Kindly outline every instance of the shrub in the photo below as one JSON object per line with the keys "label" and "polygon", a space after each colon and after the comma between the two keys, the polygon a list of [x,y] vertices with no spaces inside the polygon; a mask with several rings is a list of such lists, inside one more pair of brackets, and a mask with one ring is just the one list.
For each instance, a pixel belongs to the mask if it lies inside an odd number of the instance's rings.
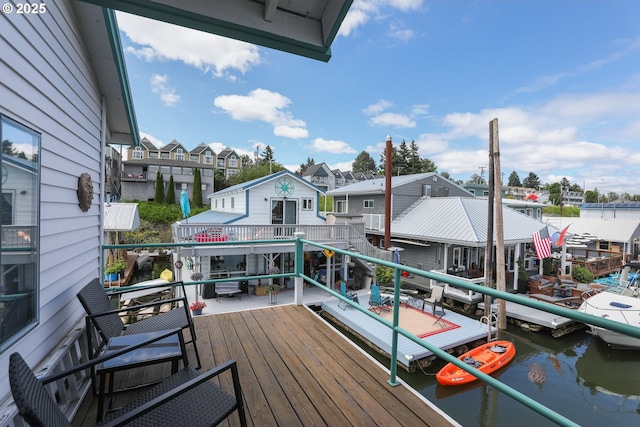
{"label": "shrub", "polygon": [[376,276],[379,283],[392,283],[394,274],[394,270],[392,268],[381,265],[378,265],[376,269]]}
{"label": "shrub", "polygon": [[581,283],[591,283],[594,279],[594,275],[586,267],[579,265],[574,265],[572,269],[572,278],[577,281]]}

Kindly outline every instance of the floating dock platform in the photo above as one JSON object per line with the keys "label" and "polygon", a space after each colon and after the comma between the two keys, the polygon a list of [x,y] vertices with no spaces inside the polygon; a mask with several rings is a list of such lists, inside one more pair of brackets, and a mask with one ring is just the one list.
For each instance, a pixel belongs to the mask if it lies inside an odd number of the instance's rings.
{"label": "floating dock platform", "polygon": [[[384,325],[357,309],[347,306],[345,310],[339,308],[337,300],[330,300],[321,303],[322,314],[328,317],[347,330],[359,337],[374,349],[388,357],[391,355],[392,329]],[[485,343],[489,332],[486,324],[458,313],[445,309],[444,320],[458,325],[459,327],[430,335],[421,339],[443,350],[450,350],[454,353],[462,353],[475,346],[476,342],[483,339]],[[398,335],[398,364],[410,372],[414,371],[419,367],[429,366],[436,357],[432,352],[403,336]],[[363,306],[367,307],[364,302]]]}

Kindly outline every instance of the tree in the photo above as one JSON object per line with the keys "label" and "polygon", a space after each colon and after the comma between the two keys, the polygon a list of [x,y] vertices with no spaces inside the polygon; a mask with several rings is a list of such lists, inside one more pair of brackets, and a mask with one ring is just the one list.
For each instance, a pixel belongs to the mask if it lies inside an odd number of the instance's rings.
{"label": "tree", "polygon": [[9,155],[14,156],[18,153],[17,152],[13,146],[12,142],[8,140],[3,140],[2,143],[2,154],[6,154]]}
{"label": "tree", "polygon": [[513,172],[509,175],[508,182],[508,186],[515,187],[519,187],[521,186],[521,182],[519,177],[516,171],[511,171]]}
{"label": "tree", "polygon": [[156,184],[154,197],[154,201],[157,203],[164,203],[164,188],[163,177],[162,173],[158,170],[156,177]]}
{"label": "tree", "polygon": [[352,173],[359,173],[361,172],[367,174],[376,174],[377,172],[375,161],[368,152],[363,150],[355,159],[352,165]]}
{"label": "tree", "polygon": [[422,159],[421,168],[419,172],[423,173],[432,172],[437,172],[437,167],[434,162],[433,162],[429,159]]}
{"label": "tree", "polygon": [[175,204],[176,202],[175,187],[173,175],[170,175],[169,183],[168,184],[167,193],[165,198],[165,202],[168,204]]}
{"label": "tree", "polygon": [[587,190],[585,193],[585,202],[588,203],[597,203],[598,197],[597,192],[595,191]]}
{"label": "tree", "polygon": [[561,184],[559,183],[553,183],[546,186],[547,191],[549,191],[549,200],[552,204],[557,205],[559,205],[561,201]]}
{"label": "tree", "polygon": [[195,168],[194,173],[193,191],[192,198],[192,202],[195,207],[199,207],[202,206],[202,199],[203,201],[202,192],[202,184],[201,173],[199,168]]}
{"label": "tree", "polygon": [[220,169],[216,169],[214,172],[214,192],[219,191],[223,189],[228,187],[227,183],[226,182],[226,177],[224,171]]}
{"label": "tree", "polygon": [[474,173],[471,177],[469,181],[469,182],[477,184],[481,184],[486,185],[487,183],[486,179],[482,177],[476,173]]}
{"label": "tree", "polygon": [[302,176],[305,171],[310,167],[316,164],[315,163],[314,158],[308,157],[306,163],[302,163],[299,168],[295,173],[300,176]]}
{"label": "tree", "polygon": [[[411,156],[409,148],[405,140],[402,140],[397,151],[397,155],[395,161],[393,169],[393,175],[408,175],[412,173],[412,169],[409,161]],[[420,169],[420,163],[418,162],[416,169]]]}
{"label": "tree", "polygon": [[268,164],[273,162],[274,160],[274,156],[273,149],[269,146],[271,145],[267,145],[264,150],[260,155],[260,159],[259,161],[260,165]]}
{"label": "tree", "polygon": [[407,160],[409,170],[411,174],[425,172],[427,172],[423,170],[424,165],[419,153],[419,148],[414,139],[412,141],[409,148],[409,157]]}
{"label": "tree", "polygon": [[607,201],[610,202],[614,202],[618,200],[619,198],[618,194],[615,192],[612,191],[607,194]]}
{"label": "tree", "polygon": [[254,166],[254,162],[252,158],[248,155],[245,154],[240,156],[240,163],[242,168],[251,167],[253,167]]}
{"label": "tree", "polygon": [[530,172],[528,176],[522,181],[522,186],[528,188],[536,189],[540,187],[541,187],[541,183],[540,179],[535,173],[531,172]]}
{"label": "tree", "polygon": [[249,168],[241,170],[240,172],[231,176],[227,182],[228,186],[232,186],[255,179],[263,177],[281,171],[285,169],[282,165],[275,163],[270,164],[266,163],[268,164],[263,164],[257,167]]}

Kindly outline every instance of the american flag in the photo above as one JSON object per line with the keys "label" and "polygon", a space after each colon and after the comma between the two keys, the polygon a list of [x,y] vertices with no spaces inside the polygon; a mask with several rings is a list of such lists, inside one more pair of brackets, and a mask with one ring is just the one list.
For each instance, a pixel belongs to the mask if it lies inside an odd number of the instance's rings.
{"label": "american flag", "polygon": [[546,226],[539,231],[534,233],[532,237],[535,251],[538,259],[542,259],[547,258],[551,256],[551,239],[548,233],[547,227]]}

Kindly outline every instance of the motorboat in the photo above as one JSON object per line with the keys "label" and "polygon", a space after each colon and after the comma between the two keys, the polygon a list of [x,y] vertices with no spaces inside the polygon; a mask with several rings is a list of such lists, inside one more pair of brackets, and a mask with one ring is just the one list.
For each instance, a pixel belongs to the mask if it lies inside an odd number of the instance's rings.
{"label": "motorboat", "polygon": [[[514,357],[516,353],[515,346],[511,341],[491,341],[475,348],[459,356],[458,359],[484,373],[489,374],[494,372],[508,364]],[[466,384],[478,379],[472,374],[452,363],[447,363],[436,375],[437,381],[442,385],[448,386]]]}
{"label": "motorboat", "polygon": [[[638,274],[629,275],[631,270],[640,271],[640,263],[630,263],[623,267],[617,284],[584,300],[578,310],[581,312],[640,328],[640,292]],[[640,339],[594,325],[589,325],[592,333],[614,348],[636,350],[640,349]]]}

